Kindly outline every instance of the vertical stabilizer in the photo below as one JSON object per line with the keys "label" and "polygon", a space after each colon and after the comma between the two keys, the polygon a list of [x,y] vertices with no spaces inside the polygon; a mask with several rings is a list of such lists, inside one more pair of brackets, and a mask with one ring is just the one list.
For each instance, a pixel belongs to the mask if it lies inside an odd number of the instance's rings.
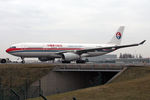
{"label": "vertical stabilizer", "polygon": [[120,26],[116,33],[114,35],[110,42],[107,43],[111,44],[120,45],[122,39],[124,28],[124,26]]}

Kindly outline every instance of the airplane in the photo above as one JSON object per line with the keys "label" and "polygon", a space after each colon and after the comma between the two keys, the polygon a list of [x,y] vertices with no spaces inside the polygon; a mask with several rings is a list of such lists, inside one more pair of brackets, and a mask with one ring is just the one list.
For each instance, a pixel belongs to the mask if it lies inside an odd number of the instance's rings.
{"label": "airplane", "polygon": [[118,30],[114,35],[112,38],[108,43],[104,44],[89,44],[65,43],[20,43],[12,45],[11,47],[6,50],[6,52],[12,55],[16,56],[21,57],[22,61],[22,63],[26,63],[25,62],[24,58],[37,58],[41,61],[46,61],[53,60],[54,62],[55,58],[62,58],[62,63],[69,63],[72,61],[76,61],[76,63],[85,63],[86,61],[81,59],[84,57],[91,57],[103,55],[114,51],[123,48],[137,46],[144,44],[145,40],[139,43],[126,45],[120,45],[122,39],[124,28],[124,26],[120,26]]}

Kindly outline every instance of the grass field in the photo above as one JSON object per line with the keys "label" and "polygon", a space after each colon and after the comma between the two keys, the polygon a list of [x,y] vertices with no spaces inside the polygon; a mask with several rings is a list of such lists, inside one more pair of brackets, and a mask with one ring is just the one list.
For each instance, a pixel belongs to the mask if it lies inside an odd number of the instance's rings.
{"label": "grass field", "polygon": [[[118,77],[109,84],[99,86],[83,89],[70,92],[59,94],[54,95],[50,96],[47,96],[48,100],[72,100],[73,97],[76,97],[77,99],[78,100],[149,100],[150,98],[150,67],[130,67]],[[44,100],[40,98],[34,98],[32,99],[27,99],[30,100]]]}
{"label": "grass field", "polygon": [[11,86],[11,87],[15,88],[13,87],[20,87],[25,84],[26,80],[31,83],[35,81],[36,80],[40,79],[40,78],[48,73],[53,67],[53,65],[47,64],[29,64],[31,65],[27,64],[0,64],[0,79],[2,87],[6,88]]}

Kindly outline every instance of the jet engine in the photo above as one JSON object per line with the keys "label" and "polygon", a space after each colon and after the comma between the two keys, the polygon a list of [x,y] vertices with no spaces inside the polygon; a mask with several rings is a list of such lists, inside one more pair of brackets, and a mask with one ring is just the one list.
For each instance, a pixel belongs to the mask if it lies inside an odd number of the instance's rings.
{"label": "jet engine", "polygon": [[46,57],[39,57],[38,59],[43,62],[46,61],[54,60],[54,58]]}
{"label": "jet engine", "polygon": [[62,58],[64,59],[62,60],[69,61],[78,60],[80,57],[78,54],[72,53],[63,53]]}

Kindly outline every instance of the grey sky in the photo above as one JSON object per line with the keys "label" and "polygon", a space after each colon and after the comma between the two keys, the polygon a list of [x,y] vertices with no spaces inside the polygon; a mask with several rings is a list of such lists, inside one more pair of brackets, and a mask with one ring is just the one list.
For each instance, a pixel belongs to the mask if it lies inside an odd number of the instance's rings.
{"label": "grey sky", "polygon": [[9,47],[12,44],[22,42],[58,42],[81,43],[107,43],[111,38],[113,34],[117,30],[120,25],[126,26],[123,39],[122,44],[128,44],[133,43],[140,42],[145,39],[148,41],[144,45],[137,47],[121,49],[113,53],[118,54],[122,52],[125,53],[141,54],[146,57],[150,57],[150,33],[149,35],[150,29],[150,0],[0,0],[0,34],[1,38],[0,47],[0,57],[13,57],[5,53],[5,49]]}

